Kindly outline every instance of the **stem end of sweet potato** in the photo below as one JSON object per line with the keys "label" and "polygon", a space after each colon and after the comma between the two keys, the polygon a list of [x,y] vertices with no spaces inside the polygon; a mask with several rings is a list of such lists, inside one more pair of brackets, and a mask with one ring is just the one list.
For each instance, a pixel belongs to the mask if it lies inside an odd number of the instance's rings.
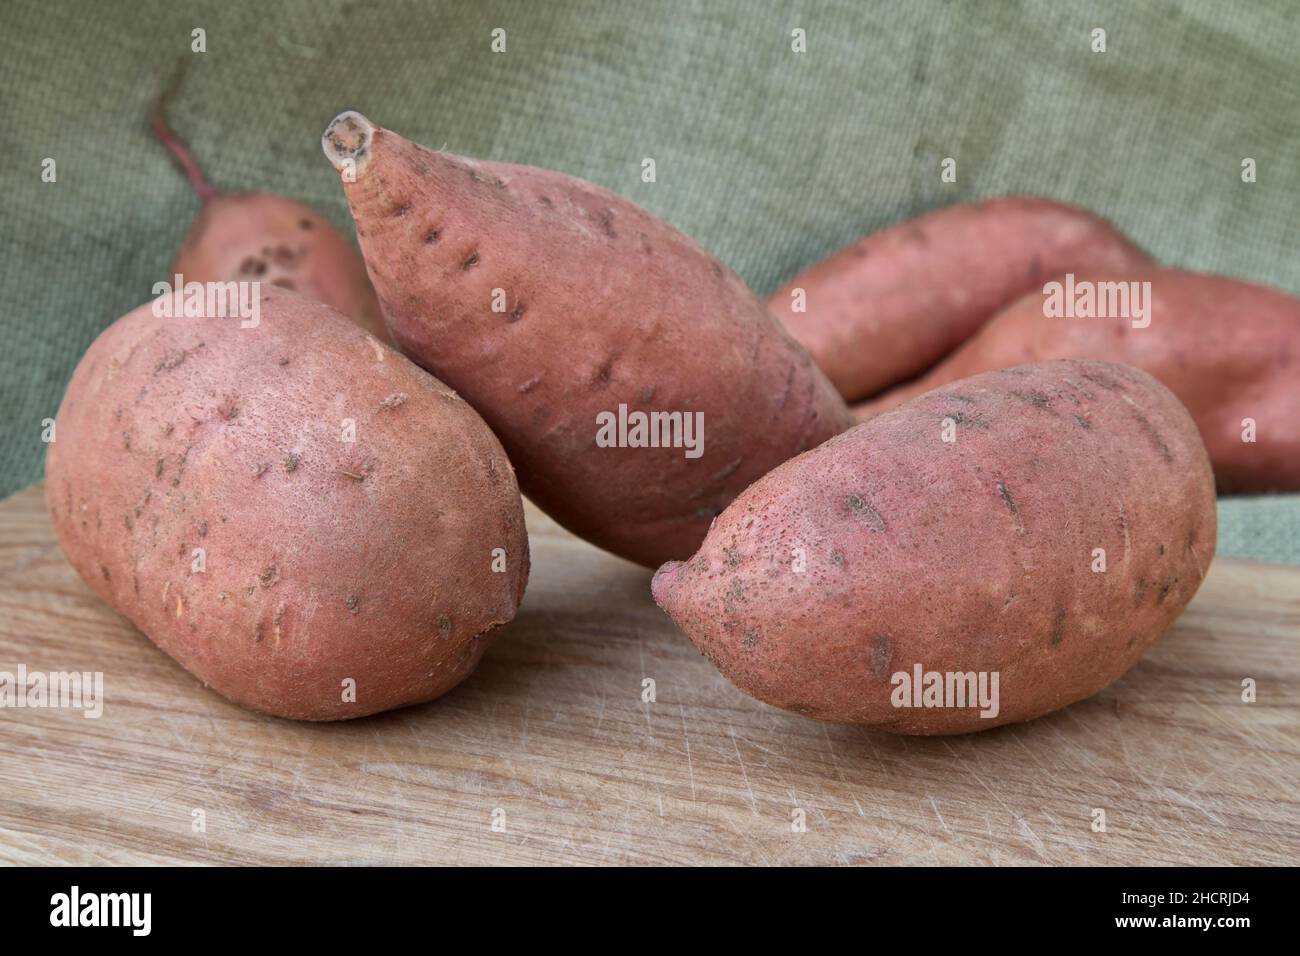
{"label": "stem end of sweet potato", "polygon": [[369,158],[372,139],[378,128],[364,116],[356,111],[349,110],[341,113],[330,123],[322,136],[322,147],[326,156],[340,173],[346,174],[350,171],[355,175],[360,175]]}

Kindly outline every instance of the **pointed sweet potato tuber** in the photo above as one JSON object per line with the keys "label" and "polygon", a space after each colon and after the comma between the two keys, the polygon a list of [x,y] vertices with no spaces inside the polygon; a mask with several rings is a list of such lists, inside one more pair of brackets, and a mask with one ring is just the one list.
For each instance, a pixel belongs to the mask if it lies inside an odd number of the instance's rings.
{"label": "pointed sweet potato tuber", "polygon": [[202,209],[188,232],[171,267],[171,275],[180,274],[186,282],[256,281],[292,290],[325,303],[348,316],[383,341],[389,341],[375,295],[357,251],[337,228],[310,207],[281,195],[263,192],[226,193],[211,186],[187,145],[170,129],[165,108],[180,78],[179,71],[171,87],[154,102],[150,121],[156,137],[172,156],[202,202]]}
{"label": "pointed sweet potato tuber", "polygon": [[[811,266],[768,299],[768,306],[810,353],[847,400],[859,400],[921,373],[957,347],[997,311],[1044,282],[1070,270],[1118,269],[1149,264],[1150,257],[1105,221],[1084,210],[1038,197],[1014,196],[943,208],[876,232]],[[803,311],[794,311],[796,290],[803,290]]]}
{"label": "pointed sweet potato tuber", "polygon": [[[1123,674],[1170,625],[1197,590],[1215,551],[1216,526],[1214,487],[1206,451],[1185,408],[1153,377],[1126,365],[1060,360],[981,374],[921,396],[775,469],[746,490],[718,519],[695,557],[661,567],[651,585],[657,601],[729,680],[757,699],[809,716],[904,734],[964,733],[1037,717],[1095,693]],[[998,694],[982,707],[975,697],[941,697],[928,706],[909,694],[918,671],[941,676],[941,689],[970,676]]]}
{"label": "pointed sweet potato tuber", "polygon": [[[1074,358],[1122,362],[1141,368],[1162,382],[1188,407],[1207,447],[1221,493],[1294,492],[1300,489],[1300,300],[1271,288],[1225,277],[1154,267],[1136,272],[1079,274],[1073,283],[1104,290],[1121,283],[1150,282],[1149,324],[1138,328],[1126,317],[1046,317],[1042,289],[1023,297],[989,321],[975,336],[919,380],[894,388],[856,408],[864,421],[917,395],[977,373],[1029,362]],[[1252,431],[1255,441],[1242,440]]]}
{"label": "pointed sweet potato tuber", "polygon": [[[463,394],[495,429],[517,469],[524,492],[570,530],[617,554],[648,565],[686,556],[698,546],[712,520],[742,489],[773,467],[851,425],[851,414],[824,376],[734,274],[689,239],[642,209],[594,185],[552,171],[468,159],[421,147],[351,111],[336,118],[322,137],[323,150],[341,174],[368,267],[395,340],[406,353]],[[601,422],[621,413],[677,415],[664,430],[651,425],[652,444],[630,430],[610,447],[601,437]],[[694,458],[672,436],[674,424],[703,421],[702,454]]]}

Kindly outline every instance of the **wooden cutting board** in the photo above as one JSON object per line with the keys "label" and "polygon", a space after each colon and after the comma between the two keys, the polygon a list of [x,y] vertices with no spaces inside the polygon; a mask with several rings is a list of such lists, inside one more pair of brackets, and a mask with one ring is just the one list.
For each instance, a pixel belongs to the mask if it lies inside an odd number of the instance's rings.
{"label": "wooden cutting board", "polygon": [[[248,713],[206,689],[94,597],[62,557],[47,521],[39,486],[0,504],[0,669],[104,671],[106,704],[99,720],[68,710],[0,709],[0,863],[576,863],[821,864],[854,863],[1295,864],[1300,857],[1300,569],[1217,559],[1196,600],[1168,635],[1122,680],[1090,700],[1034,722],[953,738],[902,738],[800,718],[750,700],[730,686],[652,603],[645,571],[584,545],[530,507],[533,572],[524,606],[471,679],[440,702],[329,726],[295,723]],[[1257,681],[1258,702],[1241,701],[1242,679]],[[646,676],[656,681],[656,702],[641,701]],[[1094,809],[1105,810],[1106,832],[1093,832]]]}

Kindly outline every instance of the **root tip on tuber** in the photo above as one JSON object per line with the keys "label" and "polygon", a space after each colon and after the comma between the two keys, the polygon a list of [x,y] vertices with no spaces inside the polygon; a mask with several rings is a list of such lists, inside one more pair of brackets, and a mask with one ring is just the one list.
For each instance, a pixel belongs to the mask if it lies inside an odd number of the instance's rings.
{"label": "root tip on tuber", "polygon": [[343,172],[351,169],[359,174],[370,154],[370,144],[377,127],[363,115],[355,111],[348,110],[339,114],[329,125],[322,136],[322,147],[325,154],[338,171]]}

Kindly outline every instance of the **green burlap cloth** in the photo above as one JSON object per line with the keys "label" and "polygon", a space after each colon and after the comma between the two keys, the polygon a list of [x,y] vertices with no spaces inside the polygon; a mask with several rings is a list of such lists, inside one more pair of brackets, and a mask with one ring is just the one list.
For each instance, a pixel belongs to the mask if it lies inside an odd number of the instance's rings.
{"label": "green burlap cloth", "polygon": [[[341,108],[352,107],[419,142],[475,156],[551,167],[593,180],[649,208],[710,248],[764,295],[798,269],[864,233],[937,206],[1011,192],[1038,193],[1086,205],[1110,218],[1165,262],[1239,276],[1300,293],[1300,110],[1300,6],[1292,2],[931,2],[757,3],[750,0],[588,2],[167,2],[8,0],[0,40],[1,219],[0,496],[41,477],[41,420],[52,416],[77,357],[106,324],[150,297],[199,204],[147,130],[146,108],[199,27],[206,32],[207,52],[193,57],[172,118],[219,187],[274,190],[313,204],[351,231],[341,190],[317,143],[322,129]],[[1300,564],[1300,496],[1223,502],[1221,552]],[[1239,165],[1247,155],[1258,163],[1258,183],[1243,184]],[[940,183],[939,163],[956,157],[958,183]],[[639,180],[644,157],[657,161],[657,183]],[[807,53],[790,50],[795,27],[807,31]],[[1106,29],[1106,53],[1090,50],[1094,28]],[[56,160],[57,183],[41,182],[41,163]],[[495,28],[506,30],[506,53],[490,51]]]}

